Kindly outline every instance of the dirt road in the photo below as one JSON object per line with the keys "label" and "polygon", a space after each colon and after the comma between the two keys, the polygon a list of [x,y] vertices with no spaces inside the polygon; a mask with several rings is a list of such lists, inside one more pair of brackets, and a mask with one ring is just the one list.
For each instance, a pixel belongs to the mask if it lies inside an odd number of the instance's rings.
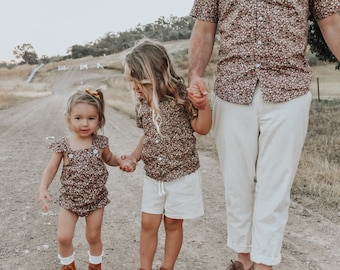
{"label": "dirt road", "polygon": [[[58,74],[53,83],[53,95],[28,102],[0,112],[0,169],[1,200],[0,215],[0,269],[33,270],[58,270],[57,248],[55,236],[58,211],[57,201],[59,185],[59,173],[49,189],[54,199],[49,214],[42,214],[37,200],[38,188],[42,171],[51,154],[47,147],[52,137],[58,138],[68,133],[63,114],[67,98],[81,80],[80,71],[74,67],[68,71]],[[178,260],[176,270],[224,270],[234,255],[225,245],[226,233],[226,222],[223,183],[216,158],[209,154],[200,152],[200,157],[204,183],[203,187],[204,191],[205,213],[204,217],[190,221],[185,221],[184,243]],[[124,173],[113,167],[109,167],[110,177],[107,185],[111,202],[106,208],[102,230],[105,253],[103,270],[132,270],[138,268],[138,254],[140,219],[141,181],[143,173],[142,163],[133,174]],[[293,202],[283,246],[283,261],[277,270],[307,269],[320,270],[340,269],[340,227],[323,217]],[[109,137],[111,149],[118,154],[129,153],[137,142],[140,132],[130,118],[108,107],[105,134]],[[87,246],[84,236],[84,219],[80,219],[77,225],[74,242],[78,269],[85,270],[87,261]],[[155,270],[161,260],[163,246],[164,234],[162,229],[159,238],[160,243],[155,261]]]}

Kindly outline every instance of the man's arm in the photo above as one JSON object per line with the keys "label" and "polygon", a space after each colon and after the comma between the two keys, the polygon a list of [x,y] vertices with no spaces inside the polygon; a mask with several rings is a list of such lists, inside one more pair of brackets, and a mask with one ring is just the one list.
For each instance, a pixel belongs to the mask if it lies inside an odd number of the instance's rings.
{"label": "man's arm", "polygon": [[337,59],[339,62],[340,60],[340,10],[338,13],[334,13],[334,14],[324,19],[318,21],[318,24],[324,38],[329,48]]}
{"label": "man's arm", "polygon": [[[196,95],[195,99],[192,100],[193,104],[197,109],[202,110],[206,109],[207,101],[206,97],[207,93],[207,90],[204,82],[202,77],[209,62],[213,49],[214,42],[215,40],[216,24],[199,20],[197,19],[194,26],[191,36],[190,40],[189,53],[189,88],[198,88],[200,95]],[[190,91],[189,94],[190,97]]]}
{"label": "man's arm", "polygon": [[207,66],[209,62],[213,50],[214,40],[215,42],[216,23],[212,23],[203,21],[197,19],[193,28],[190,40],[189,53],[189,81],[194,77],[199,76],[197,77],[202,77]]}

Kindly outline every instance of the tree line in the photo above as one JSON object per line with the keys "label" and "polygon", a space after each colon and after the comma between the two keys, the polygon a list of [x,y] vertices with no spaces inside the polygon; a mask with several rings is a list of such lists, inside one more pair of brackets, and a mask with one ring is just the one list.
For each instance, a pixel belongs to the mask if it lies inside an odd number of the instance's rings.
{"label": "tree line", "polygon": [[[195,19],[190,16],[181,17],[171,16],[168,19],[163,16],[153,23],[142,25],[138,24],[135,28],[122,32],[115,33],[109,32],[95,41],[82,45],[76,44],[68,48],[66,56],[55,56],[49,57],[44,55],[39,59],[36,52],[31,44],[25,44],[19,45],[14,49],[13,53],[16,59],[20,61],[20,64],[28,64],[32,65],[42,63],[56,62],[71,58],[74,59],[90,56],[96,57],[111,54],[118,53],[134,45],[137,40],[145,37],[159,40],[163,42],[185,39],[189,39],[194,25]],[[328,48],[323,38],[320,30],[312,14],[309,18],[309,32],[308,41],[311,51],[319,61],[337,62],[336,68],[340,70],[340,64]]]}

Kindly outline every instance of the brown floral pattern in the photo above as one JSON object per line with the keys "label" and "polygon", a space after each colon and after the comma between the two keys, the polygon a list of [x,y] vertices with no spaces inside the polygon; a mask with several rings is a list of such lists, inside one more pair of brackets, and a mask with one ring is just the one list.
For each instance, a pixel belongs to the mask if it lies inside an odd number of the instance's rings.
{"label": "brown floral pattern", "polygon": [[142,151],[142,159],[145,165],[146,175],[154,179],[161,181],[168,181],[176,179],[196,171],[199,167],[199,163],[198,154],[196,148],[196,139],[191,124],[192,117],[186,108],[182,105],[177,104],[174,107],[169,100],[164,99],[160,101],[159,105],[161,113],[162,123],[160,128],[162,135],[158,134],[155,125],[152,120],[152,111],[143,101],[136,119],[138,127],[143,128],[145,136]]}
{"label": "brown floral pattern", "polygon": [[222,100],[240,104],[251,104],[256,85],[259,81],[264,101],[269,102],[284,102],[306,94],[309,90],[311,79],[311,70],[304,55],[307,44],[308,24],[308,18],[310,11],[310,6],[317,19],[322,19],[340,10],[340,0],[268,0],[264,1],[252,0],[232,0],[228,1],[216,0],[196,0],[191,11],[191,16],[204,21],[218,23],[221,36],[221,41],[217,71],[217,78],[215,82],[214,91]]}
{"label": "brown floral pattern", "polygon": [[93,138],[92,147],[87,149],[72,150],[66,137],[60,139],[50,144],[50,148],[56,152],[66,153],[68,157],[69,163],[63,166],[60,180],[62,185],[60,189],[59,205],[65,209],[75,213],[79,216],[86,216],[98,208],[101,208],[105,206],[110,202],[108,198],[108,192],[105,186],[108,178],[108,171],[103,161],[99,155],[99,150],[107,146],[108,144],[108,138],[100,135],[94,135]]}

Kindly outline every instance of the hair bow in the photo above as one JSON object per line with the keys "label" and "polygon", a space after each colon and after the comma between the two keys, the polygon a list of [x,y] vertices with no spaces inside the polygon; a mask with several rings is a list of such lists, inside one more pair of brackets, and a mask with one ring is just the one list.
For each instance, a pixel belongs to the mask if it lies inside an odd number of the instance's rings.
{"label": "hair bow", "polygon": [[99,90],[91,91],[93,90],[89,88],[85,88],[87,89],[84,89],[84,92],[90,95],[99,99],[100,99],[100,95],[98,91]]}

